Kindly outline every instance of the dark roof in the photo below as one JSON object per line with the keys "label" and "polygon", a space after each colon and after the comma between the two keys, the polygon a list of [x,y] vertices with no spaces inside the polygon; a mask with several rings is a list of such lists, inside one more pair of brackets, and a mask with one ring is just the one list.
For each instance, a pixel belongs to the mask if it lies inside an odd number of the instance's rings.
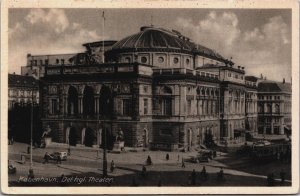
{"label": "dark roof", "polygon": [[23,87],[38,88],[38,80],[31,76],[25,76],[13,74],[8,74],[8,86],[11,87]]}
{"label": "dark roof", "polygon": [[174,30],[170,31],[162,28],[158,28],[151,26],[147,27],[141,27],[141,31],[135,34],[129,36],[119,41],[111,47],[113,50],[122,49],[145,49],[162,48],[184,50],[191,53],[198,53],[215,58],[221,60],[226,60],[222,56],[215,51],[199,44],[196,44],[190,41],[190,38],[184,36],[179,32]]}
{"label": "dark roof", "polygon": [[292,92],[291,88],[291,84],[289,83],[275,82],[267,81],[263,81],[258,84],[258,92]]}
{"label": "dark roof", "polygon": [[245,76],[245,80],[253,82],[257,82],[258,80],[258,78],[254,76]]}
{"label": "dark roof", "polygon": [[103,46],[103,42],[104,42],[104,46],[111,46],[117,42],[118,41],[112,40],[104,40],[102,41],[93,42],[85,43],[82,45],[87,47],[88,46],[92,47]]}
{"label": "dark roof", "polygon": [[137,33],[129,36],[121,40],[115,44],[114,44],[112,48],[115,49],[136,48],[171,48],[182,49],[190,51],[195,48],[195,45],[187,39],[183,39],[179,37],[182,36],[178,33],[172,32],[161,28],[149,27],[142,27],[140,32]]}

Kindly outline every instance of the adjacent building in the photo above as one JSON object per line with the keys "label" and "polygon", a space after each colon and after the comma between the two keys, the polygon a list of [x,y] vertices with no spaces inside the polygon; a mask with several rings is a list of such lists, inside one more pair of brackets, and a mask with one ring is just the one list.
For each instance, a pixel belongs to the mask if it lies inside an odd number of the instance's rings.
{"label": "adjacent building", "polygon": [[267,80],[263,81],[258,84],[258,132],[261,134],[281,135],[286,134],[291,134],[291,97],[292,95],[291,84],[285,82],[285,78],[282,82],[269,81]]}
{"label": "adjacent building", "polygon": [[31,133],[30,134],[31,125],[31,121],[33,124],[34,130],[39,130],[38,126],[39,122],[39,83],[36,79],[31,76],[25,76],[13,74],[9,74],[8,77],[8,138],[11,139],[13,138],[16,141],[25,142],[29,142]]}
{"label": "adjacent building", "polygon": [[8,108],[9,110],[13,108],[16,104],[22,106],[27,105],[32,103],[37,104],[39,103],[39,89],[38,80],[31,76],[25,76],[14,74],[9,74],[8,77]]}

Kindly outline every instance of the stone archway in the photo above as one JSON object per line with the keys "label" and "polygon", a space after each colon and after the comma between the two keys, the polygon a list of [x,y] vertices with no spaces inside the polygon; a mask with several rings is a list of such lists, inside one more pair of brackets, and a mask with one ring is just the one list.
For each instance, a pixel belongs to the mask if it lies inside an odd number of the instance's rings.
{"label": "stone archway", "polygon": [[78,138],[76,131],[77,131],[74,127],[70,127],[69,132],[69,145],[76,146],[77,140],[77,136]]}
{"label": "stone archway", "polygon": [[96,137],[93,129],[92,129],[88,127],[86,129],[85,127],[85,132],[83,144],[86,146],[91,147],[94,145],[95,145]]}
{"label": "stone archway", "polygon": [[100,91],[99,104],[99,112],[100,116],[105,117],[111,117],[113,113],[113,96],[111,91],[109,87],[103,85]]}

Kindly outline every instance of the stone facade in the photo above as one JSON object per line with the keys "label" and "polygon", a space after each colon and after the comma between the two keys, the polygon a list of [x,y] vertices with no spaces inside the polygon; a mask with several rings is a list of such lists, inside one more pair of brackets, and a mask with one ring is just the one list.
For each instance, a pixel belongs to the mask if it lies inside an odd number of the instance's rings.
{"label": "stone facade", "polygon": [[[224,141],[234,141],[243,142],[245,131],[257,134],[257,112],[256,108],[257,92],[257,83],[245,80],[245,71],[243,67],[233,65],[235,64],[212,50],[192,42],[186,37],[177,32],[151,27],[142,27],[140,32],[115,43],[105,53],[105,62],[93,61],[85,61],[81,64],[66,63],[62,64],[50,63],[44,66],[44,74],[40,79],[43,86],[40,90],[42,99],[41,106],[43,116],[42,120],[44,128],[49,125],[52,130],[53,141],[74,145],[101,146],[104,138],[112,140],[121,130],[124,134],[125,146],[142,146],[156,149],[175,150],[179,148],[193,148],[205,143],[209,138],[216,143]],[[102,45],[92,44],[95,52],[104,50],[94,48]]]}

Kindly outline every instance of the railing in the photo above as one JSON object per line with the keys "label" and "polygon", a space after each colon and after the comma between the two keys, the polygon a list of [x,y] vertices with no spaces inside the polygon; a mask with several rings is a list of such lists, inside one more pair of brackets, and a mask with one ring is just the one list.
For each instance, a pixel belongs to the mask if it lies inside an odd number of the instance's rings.
{"label": "railing", "polygon": [[160,68],[153,68],[153,74],[157,75],[168,74],[174,75],[177,74],[184,74],[196,76],[209,78],[212,79],[219,79],[219,76],[216,74],[208,72],[206,72],[195,70],[183,68],[168,68],[164,69]]}

